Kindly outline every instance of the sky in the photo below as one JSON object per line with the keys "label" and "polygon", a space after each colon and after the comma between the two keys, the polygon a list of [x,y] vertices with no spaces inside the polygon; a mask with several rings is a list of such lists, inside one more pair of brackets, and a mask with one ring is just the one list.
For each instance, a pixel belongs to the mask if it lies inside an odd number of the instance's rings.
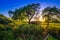
{"label": "sky", "polygon": [[9,17],[8,12],[10,10],[15,10],[17,8],[23,7],[29,4],[36,3],[40,3],[41,7],[41,11],[42,10],[48,6],[57,6],[55,7],[60,8],[60,0],[0,0],[0,14],[2,14],[8,17]]}

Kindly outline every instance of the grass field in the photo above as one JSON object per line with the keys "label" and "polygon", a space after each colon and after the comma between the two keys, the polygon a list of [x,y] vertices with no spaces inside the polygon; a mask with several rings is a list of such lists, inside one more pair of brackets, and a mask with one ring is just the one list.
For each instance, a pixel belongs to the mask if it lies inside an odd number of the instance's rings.
{"label": "grass field", "polygon": [[[60,30],[60,23],[49,23],[49,27],[52,28],[54,28]],[[41,23],[41,25],[44,29],[45,28],[47,27],[47,23]]]}

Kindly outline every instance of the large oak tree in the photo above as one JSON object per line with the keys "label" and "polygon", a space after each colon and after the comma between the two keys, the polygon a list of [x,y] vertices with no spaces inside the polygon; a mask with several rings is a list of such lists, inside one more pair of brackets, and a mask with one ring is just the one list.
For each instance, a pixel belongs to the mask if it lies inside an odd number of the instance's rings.
{"label": "large oak tree", "polygon": [[34,3],[36,4],[33,3],[31,4],[30,4],[21,8],[17,9],[14,11],[9,11],[8,13],[12,19],[13,17],[14,20],[18,20],[16,19],[21,20],[22,20],[26,18],[27,18],[29,23],[30,23],[31,20],[36,13],[35,14],[36,10],[38,12],[39,7],[40,9],[40,4],[38,3]]}

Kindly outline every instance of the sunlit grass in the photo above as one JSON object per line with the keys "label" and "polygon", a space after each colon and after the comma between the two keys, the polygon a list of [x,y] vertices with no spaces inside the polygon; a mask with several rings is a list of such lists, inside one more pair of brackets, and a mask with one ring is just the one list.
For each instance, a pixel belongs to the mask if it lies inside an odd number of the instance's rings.
{"label": "sunlit grass", "polygon": [[[60,30],[60,23],[49,23],[49,28],[51,28],[54,29],[52,28],[59,30]],[[42,28],[46,28],[47,27],[47,23],[41,23]]]}

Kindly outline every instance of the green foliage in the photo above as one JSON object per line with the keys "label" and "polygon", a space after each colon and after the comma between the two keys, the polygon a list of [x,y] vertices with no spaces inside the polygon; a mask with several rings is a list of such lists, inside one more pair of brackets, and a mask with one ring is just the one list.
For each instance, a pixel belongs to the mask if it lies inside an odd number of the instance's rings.
{"label": "green foliage", "polygon": [[6,25],[12,22],[9,18],[4,16],[5,15],[0,14],[0,24],[5,24]]}
{"label": "green foliage", "polygon": [[[49,22],[51,21],[53,16],[56,15],[56,17],[58,17],[60,19],[59,14],[60,16],[60,10],[54,6],[55,7],[47,7],[44,9],[42,14],[45,19],[46,17],[46,21],[50,21]],[[60,21],[58,20],[54,18],[53,18],[55,22],[58,21]],[[52,22],[53,22],[53,21],[52,20]]]}
{"label": "green foliage", "polygon": [[47,40],[59,40],[51,36],[49,36]]}
{"label": "green foliage", "polygon": [[1,30],[0,33],[0,40],[14,40],[14,36],[13,33],[12,28],[9,28],[7,27],[2,30],[0,29]]}
{"label": "green foliage", "polygon": [[33,17],[35,13],[35,10],[36,12],[38,8],[39,10],[40,4],[39,3],[33,4],[35,3],[31,4],[30,4],[21,8],[17,9],[14,11],[9,11],[8,13],[11,17],[12,18],[16,20],[22,20],[27,18],[27,19],[31,20]]}
{"label": "green foliage", "polygon": [[[40,35],[42,28],[41,30],[41,26],[37,25],[27,24],[24,24],[20,25],[16,31],[14,33],[16,37],[20,37],[24,40],[24,39],[27,40],[34,40],[40,39],[41,35]],[[35,32],[36,32],[36,33],[35,34]],[[36,39],[36,38],[37,38],[38,39]]]}

